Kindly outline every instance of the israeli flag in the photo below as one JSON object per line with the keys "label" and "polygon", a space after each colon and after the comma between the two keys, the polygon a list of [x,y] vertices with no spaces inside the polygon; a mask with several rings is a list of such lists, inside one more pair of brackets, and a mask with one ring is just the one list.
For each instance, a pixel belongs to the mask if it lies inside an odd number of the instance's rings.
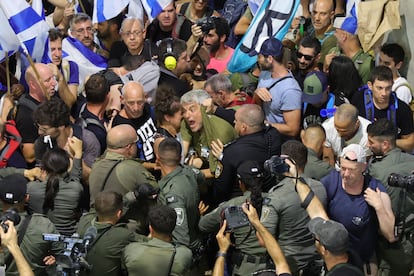
{"label": "israeli flag", "polygon": [[10,26],[18,40],[19,44],[22,48],[24,52],[32,57],[34,61],[41,61],[44,54],[46,41],[48,34],[49,27],[47,24],[25,0],[15,0],[11,5],[9,1],[0,1],[0,8],[7,19],[7,24],[2,24],[2,28],[6,29],[6,25]]}
{"label": "israeli flag", "polygon": [[248,0],[248,5],[250,9],[253,16],[255,16],[263,1],[264,0]]}
{"label": "israeli flag", "polygon": [[228,70],[231,72],[247,72],[257,61],[257,56],[249,56],[249,53],[253,51],[259,52],[264,39],[262,38],[272,36],[280,40],[282,40],[286,34],[296,13],[300,0],[263,0],[263,1],[246,33],[234,51],[232,58],[228,64]]}
{"label": "israeli flag", "polygon": [[111,19],[115,17],[123,11],[128,4],[129,4],[130,0],[94,0],[94,5],[92,21],[94,23],[99,23]]}
{"label": "israeli flag", "polygon": [[150,22],[155,18],[156,18],[161,11],[165,9],[168,5],[172,3],[172,1],[170,0],[131,0],[130,2],[128,16],[131,17],[143,19],[144,12],[143,9],[144,9],[147,15]]}
{"label": "israeli flag", "polygon": [[7,56],[9,56],[13,54],[19,49],[20,43],[16,35],[11,27],[8,22],[8,20],[2,9],[0,9],[0,24],[2,27],[2,29],[0,33],[0,62],[3,62]]}
{"label": "israeli flag", "polygon": [[45,15],[44,11],[43,4],[42,0],[32,0],[31,5],[34,10],[41,18],[45,19]]}

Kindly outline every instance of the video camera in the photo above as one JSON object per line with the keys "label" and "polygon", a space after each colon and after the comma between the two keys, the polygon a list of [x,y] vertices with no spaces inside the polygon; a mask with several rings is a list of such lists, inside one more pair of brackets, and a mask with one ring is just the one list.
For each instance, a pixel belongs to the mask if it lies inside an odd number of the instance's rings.
{"label": "video camera", "polygon": [[210,30],[215,29],[215,26],[214,19],[210,17],[206,17],[202,19],[200,19],[197,23],[197,25],[201,27],[202,32],[205,34],[207,34]]}
{"label": "video camera", "polygon": [[43,233],[43,240],[48,241],[59,241],[64,242],[65,248],[64,253],[56,256],[56,260],[57,266],[56,270],[56,275],[80,275],[81,270],[90,271],[92,270],[93,266],[89,264],[86,260],[86,255],[97,235],[97,230],[95,226],[90,226],[86,231],[83,239],[76,233],[71,236],[67,236],[58,234]]}
{"label": "video camera", "polygon": [[393,187],[397,187],[405,189],[409,192],[412,193],[414,193],[414,175],[405,176],[394,173],[391,173],[388,178],[388,185]]}
{"label": "video camera", "polygon": [[227,223],[226,228],[227,231],[231,231],[238,228],[250,225],[250,222],[247,216],[244,212],[241,206],[230,206],[225,209],[224,210],[223,219],[225,219]]}
{"label": "video camera", "polygon": [[4,223],[8,220],[13,222],[15,226],[19,224],[21,219],[20,215],[18,214],[17,210],[16,210],[12,208],[4,212],[3,216],[1,217],[0,218],[0,226],[2,227],[4,232],[7,233],[9,226]]}
{"label": "video camera", "polygon": [[289,171],[290,167],[285,161],[289,157],[284,157],[276,155],[274,155],[269,159],[264,162],[264,169],[272,174],[272,176],[279,174],[282,174]]}

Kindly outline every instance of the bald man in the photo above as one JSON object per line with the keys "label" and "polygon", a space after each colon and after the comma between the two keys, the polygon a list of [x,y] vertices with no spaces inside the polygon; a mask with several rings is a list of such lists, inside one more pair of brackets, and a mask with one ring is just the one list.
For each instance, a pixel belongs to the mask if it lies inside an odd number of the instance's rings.
{"label": "bald man", "polygon": [[[126,123],[112,127],[108,132],[107,137],[107,149],[100,159],[94,163],[89,179],[90,191],[90,203],[92,207],[95,197],[99,192],[108,190],[117,192],[123,195],[128,192],[136,190],[141,184],[146,183],[150,184],[155,187],[159,187],[153,175],[144,168],[141,162],[136,160],[137,149],[136,145],[138,137],[134,128]],[[146,221],[146,208],[152,203],[147,200],[143,200],[132,204],[124,216],[138,221],[140,233],[146,233],[147,229]]]}
{"label": "bald man", "polygon": [[122,89],[121,104],[122,102],[123,107],[117,116],[116,115],[113,121],[113,127],[122,124],[128,124],[134,128],[138,137],[137,145],[138,149],[138,157],[144,161],[155,162],[155,156],[153,148],[154,136],[157,131],[155,124],[154,112],[151,107],[146,101],[143,86],[137,82],[131,81],[124,85]]}
{"label": "bald man", "polygon": [[35,67],[39,75],[39,79],[38,79],[32,66],[28,68],[25,74],[25,79],[29,89],[29,93],[26,93],[20,97],[15,118],[16,122],[16,126],[22,137],[22,152],[25,159],[28,164],[34,164],[35,160],[34,142],[38,137],[38,132],[31,115],[38,105],[46,101],[51,97],[55,95],[55,90],[57,83],[52,71],[48,65],[36,62]]}
{"label": "bald man", "polygon": [[339,106],[336,111],[334,116],[325,121],[322,125],[324,127],[326,134],[326,139],[324,151],[324,156],[328,156],[330,164],[333,165],[336,159],[335,159],[340,153],[344,147],[353,143],[361,145],[365,149],[367,156],[371,156],[371,152],[367,146],[368,137],[366,129],[370,122],[366,119],[358,115],[358,111],[356,107],[351,104],[346,103]]}
{"label": "bald man", "polygon": [[329,164],[321,159],[323,151],[323,147],[326,137],[324,128],[320,125],[316,124],[315,125],[311,125],[301,132],[301,136],[302,142],[308,150],[307,161],[304,172],[306,176],[314,179],[319,180],[324,176],[327,175],[332,168]]}
{"label": "bald man", "polygon": [[[259,105],[251,104],[247,104],[240,107],[235,114],[235,123],[234,128],[240,137],[224,148],[222,161],[223,169],[221,175],[214,181],[214,197],[216,205],[223,201],[227,201],[231,198],[242,195],[237,178],[237,169],[242,162],[246,160],[251,160],[258,161],[259,164],[262,164],[273,155],[280,155],[281,145],[281,136],[276,128],[268,127],[264,126],[264,114],[262,109]],[[269,188],[275,184],[274,179],[269,175],[265,175],[265,189]]]}

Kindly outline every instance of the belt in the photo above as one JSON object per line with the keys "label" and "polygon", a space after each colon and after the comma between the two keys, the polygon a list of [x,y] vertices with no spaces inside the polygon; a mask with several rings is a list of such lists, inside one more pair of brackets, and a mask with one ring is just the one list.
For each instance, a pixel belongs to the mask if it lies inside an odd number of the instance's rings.
{"label": "belt", "polygon": [[235,251],[234,253],[233,251],[232,258],[233,262],[238,263],[244,262],[262,264],[267,263],[267,262],[269,258],[267,255],[263,255],[259,256],[247,254],[243,253],[239,251]]}

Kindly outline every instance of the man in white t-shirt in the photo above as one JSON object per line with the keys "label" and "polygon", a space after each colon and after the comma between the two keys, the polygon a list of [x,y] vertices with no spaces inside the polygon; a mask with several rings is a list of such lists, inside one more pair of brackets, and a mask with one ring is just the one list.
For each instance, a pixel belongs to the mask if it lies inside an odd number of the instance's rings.
{"label": "man in white t-shirt", "polygon": [[351,104],[344,103],[337,108],[334,116],[325,121],[322,125],[324,127],[326,134],[326,138],[324,146],[324,156],[329,157],[329,162],[332,166],[337,156],[339,156],[343,148],[351,144],[359,144],[364,148],[367,156],[371,156],[371,152],[367,146],[368,135],[366,130],[370,122],[366,119],[358,115],[358,111],[356,107]]}

